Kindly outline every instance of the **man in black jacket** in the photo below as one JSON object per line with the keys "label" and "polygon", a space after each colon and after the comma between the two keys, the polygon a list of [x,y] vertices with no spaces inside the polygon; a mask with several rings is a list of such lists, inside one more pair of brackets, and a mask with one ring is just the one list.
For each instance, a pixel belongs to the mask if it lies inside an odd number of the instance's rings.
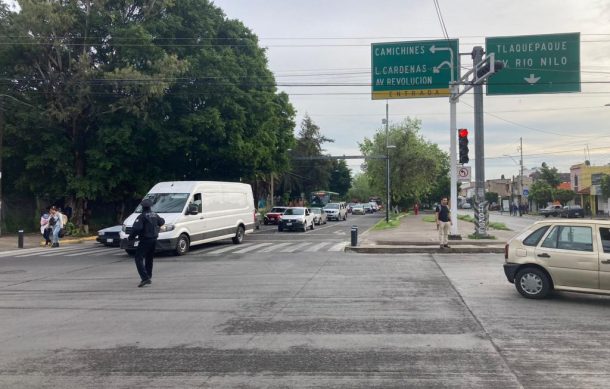
{"label": "man in black jacket", "polygon": [[139,236],[139,242],[137,246],[135,257],[135,261],[138,272],[141,278],[141,281],[138,287],[142,287],[151,283],[154,253],[160,227],[166,223],[164,219],[151,210],[153,204],[150,199],[145,199],[141,202],[142,212],[136,219],[133,225],[132,231],[127,239],[134,240]]}

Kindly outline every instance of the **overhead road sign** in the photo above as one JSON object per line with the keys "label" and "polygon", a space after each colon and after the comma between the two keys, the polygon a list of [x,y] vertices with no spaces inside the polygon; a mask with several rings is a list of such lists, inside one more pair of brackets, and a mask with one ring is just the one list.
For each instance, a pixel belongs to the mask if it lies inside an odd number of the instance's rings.
{"label": "overhead road sign", "polygon": [[372,99],[376,100],[450,96],[449,84],[459,79],[459,43],[457,39],[439,40],[383,43],[372,43],[371,51]]}
{"label": "overhead road sign", "polygon": [[503,70],[495,74],[487,82],[487,95],[527,94],[580,92],[580,33],[566,33],[564,34],[555,34],[486,38],[486,54],[494,53],[496,61],[501,61],[504,65]]}

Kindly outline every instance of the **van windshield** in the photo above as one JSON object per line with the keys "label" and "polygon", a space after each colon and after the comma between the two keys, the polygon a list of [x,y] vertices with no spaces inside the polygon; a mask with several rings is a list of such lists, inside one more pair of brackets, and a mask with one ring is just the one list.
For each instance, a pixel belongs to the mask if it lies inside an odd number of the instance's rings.
{"label": "van windshield", "polygon": [[[189,193],[150,193],[145,197],[153,201],[152,211],[158,213],[181,213],[184,209],[186,202],[189,197]],[[141,213],[143,208],[139,204],[134,213]]]}

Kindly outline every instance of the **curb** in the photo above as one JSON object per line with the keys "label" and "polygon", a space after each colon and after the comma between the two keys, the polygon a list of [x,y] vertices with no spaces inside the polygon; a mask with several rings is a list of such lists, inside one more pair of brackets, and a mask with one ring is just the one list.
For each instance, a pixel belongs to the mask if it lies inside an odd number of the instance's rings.
{"label": "curb", "polygon": [[449,254],[460,254],[469,253],[476,254],[483,253],[504,254],[504,246],[499,246],[495,245],[485,246],[463,245],[460,247],[453,247],[446,249],[441,249],[436,245],[403,245],[390,246],[386,245],[382,246],[369,245],[365,246],[345,246],[345,252],[366,253],[389,254],[414,253],[426,253]]}
{"label": "curb", "polygon": [[[88,237],[85,237],[73,239],[60,239],[60,243],[63,244],[73,244],[82,243],[88,241],[92,241],[96,240],[97,236],[92,236]],[[40,241],[39,245],[41,246],[45,246],[45,242],[44,241]]]}

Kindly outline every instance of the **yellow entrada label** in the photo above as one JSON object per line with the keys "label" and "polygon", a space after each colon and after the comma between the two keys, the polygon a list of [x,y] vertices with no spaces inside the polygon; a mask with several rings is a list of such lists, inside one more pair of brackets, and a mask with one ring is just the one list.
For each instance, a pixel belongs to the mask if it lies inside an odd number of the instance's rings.
{"label": "yellow entrada label", "polygon": [[391,99],[412,98],[439,97],[446,96],[450,96],[450,90],[447,88],[436,88],[434,89],[412,90],[379,91],[372,93],[372,99],[375,100]]}

